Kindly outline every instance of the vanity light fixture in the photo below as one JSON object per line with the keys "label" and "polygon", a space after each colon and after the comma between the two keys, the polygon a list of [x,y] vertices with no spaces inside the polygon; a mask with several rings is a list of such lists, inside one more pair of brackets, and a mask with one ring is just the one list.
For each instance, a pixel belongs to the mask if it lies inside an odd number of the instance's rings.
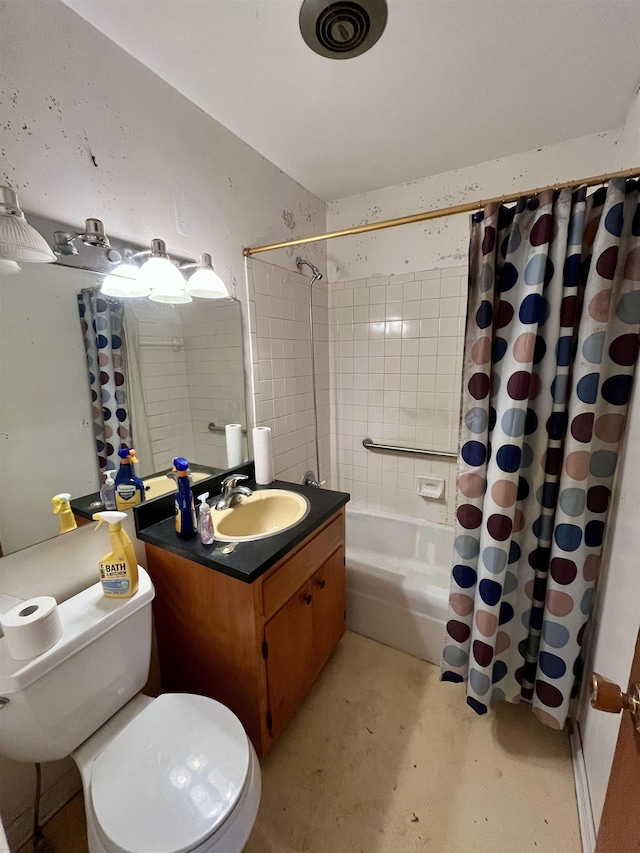
{"label": "vanity light fixture", "polygon": [[[101,288],[101,293],[114,298],[134,298],[149,297],[152,301],[169,304],[182,304],[192,302],[192,297],[213,299],[218,298],[231,298],[221,278],[214,272],[211,256],[207,253],[200,254],[198,262],[182,262],[179,267],[169,256],[165,241],[154,238],[149,250],[137,251],[128,247],[122,250],[123,260],[105,278]],[[60,250],[66,237],[74,239],[69,233],[57,231],[56,244]],[[187,284],[180,270],[195,269]],[[120,259],[120,253],[111,250],[108,256],[109,263],[116,263],[111,254]],[[60,254],[74,254],[69,249]]]}
{"label": "vanity light fixture", "polygon": [[205,253],[201,253],[197,264],[193,263],[181,265],[181,269],[191,268],[195,267],[195,272],[189,277],[186,288],[186,293],[193,297],[210,299],[229,298],[229,294],[224,283],[218,274],[213,270],[211,254]]}
{"label": "vanity light fixture", "polygon": [[85,232],[81,234],[77,235],[86,245],[102,248],[109,248],[110,244],[107,236],[104,230],[104,226],[101,220],[94,218],[89,218],[85,220]]}
{"label": "vanity light fixture", "polygon": [[0,259],[5,261],[22,262],[54,262],[56,258],[45,239],[32,226],[28,224],[19,205],[16,193],[10,188],[6,186],[0,186]]}
{"label": "vanity light fixture", "polygon": [[148,296],[152,290],[139,278],[140,269],[134,260],[134,253],[132,249],[124,249],[122,262],[110,274],[105,277],[100,291],[105,295],[117,298],[139,298]]}
{"label": "vanity light fixture", "polygon": [[178,268],[173,264],[168,255],[165,241],[156,238],[151,241],[151,249],[150,256],[141,267],[139,272],[138,281],[151,291],[149,298],[153,301],[171,304],[181,304],[191,302],[193,298],[186,293],[186,283]]}
{"label": "vanity light fixture", "polygon": [[108,249],[110,246],[109,240],[105,232],[103,224],[101,220],[94,218],[89,218],[85,220],[85,232],[73,234],[69,232],[56,230],[54,233],[54,241],[53,250],[56,255],[61,256],[69,256],[78,254],[78,250],[74,243],[75,240],[79,239],[86,245],[98,248]]}
{"label": "vanity light fixture", "polygon": [[54,231],[54,240],[53,251],[58,256],[71,256],[78,255],[78,250],[73,241],[75,240],[75,235],[65,231]]}

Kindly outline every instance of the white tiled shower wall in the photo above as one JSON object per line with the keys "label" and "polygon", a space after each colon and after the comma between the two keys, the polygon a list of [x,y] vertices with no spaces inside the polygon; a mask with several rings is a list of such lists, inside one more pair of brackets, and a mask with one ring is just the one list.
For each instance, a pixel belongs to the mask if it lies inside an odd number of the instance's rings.
{"label": "white tiled shower wall", "polygon": [[[197,300],[184,307],[183,326],[195,461],[227,469],[226,437],[224,432],[211,432],[208,424],[213,423],[222,430],[227,423],[240,423],[246,428],[242,326],[239,303],[223,302],[210,303],[210,307]],[[244,454],[247,459],[247,443],[245,438],[243,445]]]}
{"label": "white tiled shower wall", "polygon": [[177,307],[141,301],[132,308],[137,320],[140,343],[140,370],[153,458],[152,466],[145,466],[144,471],[158,471],[171,467],[172,459],[178,455],[185,456],[192,462],[226,469],[226,442],[224,433],[211,433],[207,427],[210,422],[223,426],[227,423],[239,422],[246,426],[242,338],[240,311],[238,303],[204,303],[199,301]]}
{"label": "white tiled shower wall", "polygon": [[[369,436],[374,442],[433,450],[457,451],[461,374],[466,306],[467,265],[334,283],[329,284],[329,323],[330,339],[332,488],[350,492],[354,505],[453,525],[455,518],[455,482],[456,460],[397,454],[384,454],[364,449],[362,440]],[[445,479],[445,494],[442,500],[429,500],[417,495],[419,475]]]}
{"label": "white tiled shower wall", "polygon": [[153,303],[140,301],[131,308],[138,322],[140,373],[153,460],[140,459],[143,471],[160,471],[171,467],[172,458],[181,455],[193,460],[194,454],[193,432],[191,424],[186,358],[183,345],[175,349],[170,344],[173,339],[183,340],[182,322],[177,310],[171,306],[160,306]]}
{"label": "white tiled shower wall", "polygon": [[[307,470],[316,470],[313,398],[309,314],[310,277],[255,259],[247,259],[247,279],[254,395],[255,424],[272,428],[275,476],[293,482],[301,482]],[[320,478],[329,480],[329,356],[328,331],[328,292],[325,278],[313,284],[316,385],[318,406],[318,424],[320,452]]]}

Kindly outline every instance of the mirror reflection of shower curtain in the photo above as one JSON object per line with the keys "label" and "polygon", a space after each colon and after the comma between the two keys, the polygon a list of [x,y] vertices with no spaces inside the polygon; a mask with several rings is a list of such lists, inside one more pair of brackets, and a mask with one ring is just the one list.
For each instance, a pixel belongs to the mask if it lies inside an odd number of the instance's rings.
{"label": "mirror reflection of shower curtain", "polygon": [[100,474],[109,469],[117,469],[119,465],[118,449],[132,446],[127,396],[126,361],[122,303],[103,296],[95,289],[84,289],[76,295],[88,368],[93,422],[97,456],[97,464]]}
{"label": "mirror reflection of shower curtain", "polygon": [[139,325],[132,306],[127,303],[124,309],[124,326],[126,343],[128,395],[130,419],[133,443],[139,460],[138,469],[139,475],[143,477],[153,474],[155,470],[146,407],[144,399],[140,362],[140,350]]}

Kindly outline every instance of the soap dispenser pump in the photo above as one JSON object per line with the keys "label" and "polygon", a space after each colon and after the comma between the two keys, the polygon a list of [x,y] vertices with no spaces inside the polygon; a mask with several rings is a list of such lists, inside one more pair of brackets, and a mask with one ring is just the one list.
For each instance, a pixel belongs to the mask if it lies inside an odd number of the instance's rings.
{"label": "soap dispenser pump", "polygon": [[104,472],[105,476],[105,481],[101,487],[100,492],[100,496],[103,504],[106,510],[116,510],[115,487],[114,475],[115,471],[111,469],[108,469]]}
{"label": "soap dispenser pump", "polygon": [[198,496],[200,503],[198,507],[198,531],[202,544],[206,545],[210,545],[214,543],[214,528],[210,508],[207,502],[209,495],[207,491]]}

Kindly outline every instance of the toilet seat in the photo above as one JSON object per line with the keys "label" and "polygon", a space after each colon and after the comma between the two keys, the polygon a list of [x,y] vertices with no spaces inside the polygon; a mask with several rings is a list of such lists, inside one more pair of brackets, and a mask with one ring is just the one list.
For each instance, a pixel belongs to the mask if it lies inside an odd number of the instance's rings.
{"label": "toilet seat", "polygon": [[220,830],[243,794],[250,768],[250,745],[240,721],[228,708],[209,698],[190,694],[164,694],[151,702],[124,728],[114,737],[95,759],[91,773],[90,789],[91,803],[99,833],[113,851],[147,851],[155,853],[185,853],[199,847]]}

